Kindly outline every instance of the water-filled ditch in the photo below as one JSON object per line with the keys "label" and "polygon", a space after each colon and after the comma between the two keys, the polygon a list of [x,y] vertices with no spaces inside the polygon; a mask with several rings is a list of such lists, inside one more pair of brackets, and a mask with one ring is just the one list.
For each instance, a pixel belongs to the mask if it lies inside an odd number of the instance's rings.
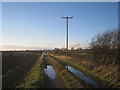
{"label": "water-filled ditch", "polygon": [[73,67],[66,64],[61,61],[56,59],[52,57],[53,59],[57,61],[62,65],[69,71],[74,74],[74,75],[78,77],[86,83],[95,88],[102,88],[103,86],[99,84],[94,80],[92,79],[88,76],[87,76],[80,71],[74,68]]}
{"label": "water-filled ditch", "polygon": [[81,72],[77,70],[70,66],[66,66],[67,70],[68,70],[74,74],[88,84],[95,88],[102,88],[102,86],[97,83],[89,77],[84,74]]}

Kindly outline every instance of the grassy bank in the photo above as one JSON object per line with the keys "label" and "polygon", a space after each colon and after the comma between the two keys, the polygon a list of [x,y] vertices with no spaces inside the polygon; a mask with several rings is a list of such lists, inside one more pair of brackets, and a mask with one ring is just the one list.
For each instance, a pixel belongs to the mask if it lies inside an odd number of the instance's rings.
{"label": "grassy bank", "polygon": [[76,62],[72,60],[71,59],[70,57],[66,57],[61,55],[62,56],[58,55],[60,56],[53,54],[51,54],[52,57],[56,59],[58,59],[67,64],[74,67],[75,68],[83,72],[83,73],[97,81],[99,83],[100,83],[105,87],[118,87],[120,83],[118,82],[117,81],[117,76],[116,78],[108,75],[110,74],[108,73],[103,73],[103,71],[99,71],[98,69],[98,71],[96,70],[100,67],[96,68],[98,67],[94,68],[92,68],[92,69],[87,67],[83,65],[78,62]]}
{"label": "grassy bank", "polygon": [[42,60],[43,56],[42,54],[38,59],[36,63],[33,67],[28,75],[24,81],[20,83],[22,84],[19,85],[20,88],[42,88],[43,87],[44,79],[44,68],[42,64]]}
{"label": "grassy bank", "polygon": [[48,61],[52,66],[56,72],[57,75],[60,79],[64,86],[62,87],[67,88],[86,88],[91,86],[88,86],[88,85],[84,83],[85,82],[81,80],[68,71],[68,70],[55,60],[53,58],[49,57],[48,60]]}

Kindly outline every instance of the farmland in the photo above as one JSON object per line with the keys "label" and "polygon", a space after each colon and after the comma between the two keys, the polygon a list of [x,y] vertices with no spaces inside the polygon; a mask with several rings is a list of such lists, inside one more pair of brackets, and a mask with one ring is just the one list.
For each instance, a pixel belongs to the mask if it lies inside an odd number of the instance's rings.
{"label": "farmland", "polygon": [[56,50],[36,51],[6,51],[2,52],[2,79],[2,88],[50,88],[105,88],[120,88],[120,82],[119,75],[120,73],[118,69],[119,67],[118,63],[115,63],[114,58],[112,59],[109,58],[109,60],[114,60],[112,61],[106,62],[106,58],[104,63],[99,61],[100,60],[93,60],[93,53],[92,49],[84,49],[82,50],[68,50],[67,55],[65,50]]}
{"label": "farmland", "polygon": [[66,58],[65,53],[65,51],[56,51],[50,50],[52,51],[43,51],[45,52],[39,51],[30,51],[28,52],[24,51],[20,52],[16,51],[12,52],[3,52],[2,65],[3,63],[2,70],[2,87],[5,88],[94,88],[113,87],[119,87],[120,82],[118,81],[117,80],[116,71],[113,75],[113,70],[114,69],[111,69],[116,67],[116,65],[111,65],[104,67],[105,68],[100,71],[100,66],[95,66],[90,60],[88,61],[85,60],[90,58],[88,54],[92,52],[90,50],[72,51],[72,50],[68,52],[68,56]]}
{"label": "farmland", "polygon": [[37,60],[38,58],[41,54],[40,50],[39,52],[37,51],[10,51],[12,52],[8,51],[10,52],[2,52],[2,87],[5,88],[16,88],[19,83],[24,79],[34,64]]}
{"label": "farmland", "polygon": [[[41,65],[44,65],[44,77],[43,82],[44,82],[42,87],[45,88],[89,88],[96,87],[94,88],[105,87],[119,87],[119,81],[117,81],[117,75],[115,78],[116,73],[112,74],[109,74],[113,72],[112,69],[112,68],[116,68],[115,67],[114,65],[110,67],[111,66],[105,66],[103,70],[99,71],[100,70],[100,66],[96,67],[97,66],[91,67],[86,63],[89,66],[82,66],[85,64],[82,64],[83,62],[80,64],[80,61],[73,61],[72,60],[70,56],[65,57],[67,56],[61,55],[54,54],[53,55],[54,51],[48,51],[49,54],[47,55],[43,55],[43,64]],[[36,88],[40,88],[39,86]],[[69,66],[68,67],[68,68],[65,67]],[[111,72],[109,71],[110,69],[111,71]],[[87,62],[89,63],[88,60]],[[107,69],[108,71],[105,70]],[[75,60],[75,58],[73,59]],[[83,59],[85,59],[84,57]]]}
{"label": "farmland", "polygon": [[119,55],[120,49],[120,20],[118,11],[120,11],[120,2],[115,1],[113,2],[106,0],[106,2],[101,1],[95,2],[88,0],[86,0],[90,2],[83,2],[67,0],[65,2],[61,1],[57,1],[51,2],[52,1],[39,2],[39,0],[32,2],[34,0],[25,0],[25,2],[21,1],[22,0],[17,0],[13,2],[13,0],[2,0],[0,5],[2,14],[1,21],[0,56],[0,67],[1,71],[0,78],[0,87],[5,90],[9,88],[13,90],[18,89],[22,89],[22,90],[26,89],[58,88],[69,88],[74,90],[74,88],[91,88],[89,89],[96,88],[107,88],[120,89],[120,53]]}

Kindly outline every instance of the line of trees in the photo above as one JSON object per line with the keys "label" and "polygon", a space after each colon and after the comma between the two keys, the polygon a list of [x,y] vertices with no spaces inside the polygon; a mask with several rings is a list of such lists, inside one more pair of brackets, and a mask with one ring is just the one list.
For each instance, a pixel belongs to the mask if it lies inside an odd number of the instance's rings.
{"label": "line of trees", "polygon": [[120,40],[119,37],[120,37],[118,31],[120,30],[116,29],[111,29],[113,30],[108,30],[103,33],[99,34],[94,37],[93,38],[90,44],[90,48],[92,51],[92,55],[91,53],[92,57],[92,61],[93,60],[101,64],[101,63],[106,65],[111,64],[120,64],[119,59],[119,51],[118,47],[120,47],[119,40]]}

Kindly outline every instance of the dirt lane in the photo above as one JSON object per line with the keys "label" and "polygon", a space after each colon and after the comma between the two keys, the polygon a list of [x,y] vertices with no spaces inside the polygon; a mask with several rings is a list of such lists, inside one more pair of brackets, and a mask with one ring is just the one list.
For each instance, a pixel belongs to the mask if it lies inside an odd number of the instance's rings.
{"label": "dirt lane", "polygon": [[44,88],[63,88],[63,86],[56,74],[56,73],[52,67],[49,63],[47,59],[47,55],[45,54],[43,58],[44,70],[44,76],[45,74],[44,78],[45,82],[44,83]]}
{"label": "dirt lane", "polygon": [[44,81],[45,79],[44,88],[62,88],[62,84],[60,82],[58,78],[56,78],[53,80],[50,78],[45,74]]}

